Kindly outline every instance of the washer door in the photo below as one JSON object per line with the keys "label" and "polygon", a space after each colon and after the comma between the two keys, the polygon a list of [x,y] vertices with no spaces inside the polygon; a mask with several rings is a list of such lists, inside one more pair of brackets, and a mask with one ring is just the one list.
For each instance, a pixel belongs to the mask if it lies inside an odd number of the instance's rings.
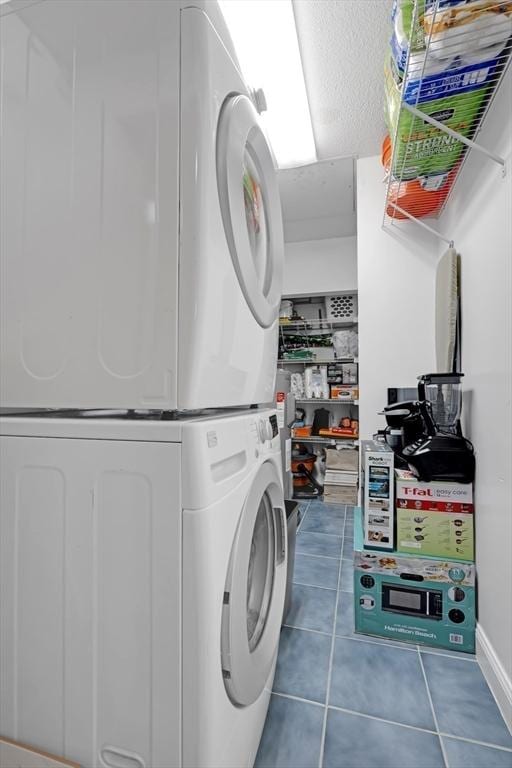
{"label": "washer door", "polygon": [[265,462],[261,467],[252,485],[241,514],[232,549],[224,595],[221,637],[222,671],[227,692],[234,704],[244,706],[252,704],[261,694],[269,677],[277,650],[283,613],[286,582],[286,521],[281,481],[274,463]]}
{"label": "washer door", "polygon": [[248,96],[239,94],[227,98],[222,107],[218,124],[216,155],[218,192],[224,227],[232,261],[244,296],[257,322],[264,328],[269,327],[277,320],[282,289],[284,251],[281,209],[277,179],[271,152],[259,124],[257,112]]}

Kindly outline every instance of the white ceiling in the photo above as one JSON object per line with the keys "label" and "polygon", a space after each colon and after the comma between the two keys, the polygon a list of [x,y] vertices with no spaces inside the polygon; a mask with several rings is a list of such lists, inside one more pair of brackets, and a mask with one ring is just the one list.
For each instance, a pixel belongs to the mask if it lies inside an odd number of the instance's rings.
{"label": "white ceiling", "polygon": [[279,172],[286,241],[311,240],[352,235],[356,233],[354,157],[378,154],[385,131],[383,115],[383,68],[386,49],[391,33],[390,19],[392,0],[293,0],[296,23],[318,157],[320,163]]}
{"label": "white ceiling", "polygon": [[354,159],[350,157],[325,161],[297,168],[282,170],[279,174],[279,181],[286,241],[291,242],[339,237],[353,235],[356,227],[354,172]]}
{"label": "white ceiling", "polygon": [[351,155],[368,156],[378,153],[384,130],[383,109],[383,69],[386,47],[391,34],[390,20],[391,0],[293,0],[296,23],[313,125],[318,158],[323,159]]}

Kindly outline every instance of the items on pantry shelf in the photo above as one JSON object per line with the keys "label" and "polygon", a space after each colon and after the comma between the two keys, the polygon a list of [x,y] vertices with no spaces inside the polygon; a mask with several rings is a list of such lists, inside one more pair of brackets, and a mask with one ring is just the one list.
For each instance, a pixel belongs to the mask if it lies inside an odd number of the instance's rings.
{"label": "items on pantry shelf", "polygon": [[312,435],[320,435],[322,431],[329,428],[330,419],[331,415],[330,411],[324,408],[319,408],[314,411],[312,430]]}
{"label": "items on pantry shelf", "polygon": [[306,367],[304,374],[304,385],[305,397],[309,399],[310,398],[329,399],[329,387],[327,379],[327,370],[326,366],[318,366],[316,367]]}
{"label": "items on pantry shelf", "polygon": [[328,503],[341,503],[354,505],[357,504],[358,486],[358,473],[359,455],[357,449],[327,449],[325,463],[326,468],[324,482],[324,500]]}
{"label": "items on pantry shelf", "polygon": [[332,426],[320,428],[318,434],[325,437],[337,437],[358,438],[359,432],[359,423],[357,419],[352,419],[345,417],[340,420],[339,426]]}
{"label": "items on pantry shelf", "polygon": [[337,362],[332,362],[327,365],[327,379],[329,384],[357,384],[358,378],[358,367],[357,363],[344,363],[336,361]]}
{"label": "items on pantry shelf", "polygon": [[281,350],[280,355],[282,359],[289,360],[302,360],[309,361],[314,359],[314,354],[311,350],[304,348],[298,348],[293,350]]}
{"label": "items on pantry shelf", "polygon": [[279,318],[289,320],[293,317],[293,301],[289,300],[282,300],[280,305]]}
{"label": "items on pantry shelf", "polygon": [[305,390],[304,389],[304,378],[302,373],[291,373],[290,386],[291,392],[295,397],[297,399],[303,399]]}
{"label": "items on pantry shelf", "polygon": [[295,498],[313,498],[318,496],[322,493],[323,489],[315,476],[315,468],[317,457],[314,453],[309,452],[306,446],[299,443],[293,445],[291,457],[291,465],[293,477],[293,489]]}
{"label": "items on pantry shelf", "polygon": [[312,432],[312,426],[297,426],[292,428],[292,435],[294,438],[303,437],[310,437]]}
{"label": "items on pantry shelf", "polygon": [[335,399],[346,400],[350,402],[358,399],[358,387],[354,387],[349,385],[339,385],[335,384],[330,386],[330,393],[331,399]]}
{"label": "items on pantry shelf", "polygon": [[358,334],[356,330],[352,329],[342,329],[334,332],[332,336],[332,342],[337,358],[350,358],[357,357],[358,351]]}

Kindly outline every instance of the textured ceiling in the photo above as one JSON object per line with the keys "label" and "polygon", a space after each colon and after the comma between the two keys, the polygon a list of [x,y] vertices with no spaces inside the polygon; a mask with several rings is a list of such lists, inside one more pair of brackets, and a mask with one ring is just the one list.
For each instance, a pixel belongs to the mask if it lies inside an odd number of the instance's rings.
{"label": "textured ceiling", "polygon": [[355,194],[355,156],[378,155],[385,130],[383,115],[383,67],[386,49],[391,32],[390,17],[392,0],[293,0],[297,29],[319,163],[279,172],[285,236],[286,242],[348,236],[356,233]]}
{"label": "textured ceiling", "polygon": [[386,48],[390,35],[391,0],[294,0],[294,10],[318,157],[322,159],[351,155],[368,156],[378,153],[384,131],[383,110],[383,66]]}

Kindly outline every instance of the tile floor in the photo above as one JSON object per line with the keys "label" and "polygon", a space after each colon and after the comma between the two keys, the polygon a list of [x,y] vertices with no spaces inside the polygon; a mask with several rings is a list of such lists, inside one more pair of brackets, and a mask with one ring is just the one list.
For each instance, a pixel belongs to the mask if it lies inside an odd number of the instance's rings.
{"label": "tile floor", "polygon": [[283,629],[271,702],[255,768],[512,768],[512,739],[474,658],[465,654],[423,648],[354,634],[352,603],[352,573],[353,511],[351,507],[328,505],[317,500],[302,504],[302,515],[297,538],[292,605]]}

